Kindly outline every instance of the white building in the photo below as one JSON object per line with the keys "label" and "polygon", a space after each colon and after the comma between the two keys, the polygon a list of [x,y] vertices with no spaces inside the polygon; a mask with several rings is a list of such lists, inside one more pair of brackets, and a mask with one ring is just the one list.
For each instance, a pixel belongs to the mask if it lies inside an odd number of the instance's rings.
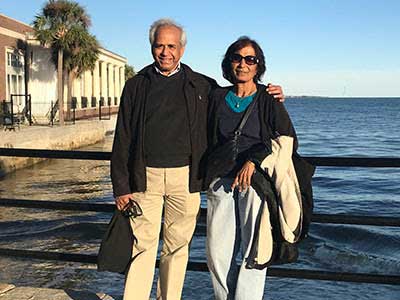
{"label": "white building", "polygon": [[[31,99],[31,113],[33,123],[50,123],[52,107],[57,102],[57,74],[56,69],[51,59],[50,49],[42,47],[33,37],[33,27],[0,14],[0,56],[4,53],[4,60],[0,59],[0,100],[13,101],[14,114],[29,110],[26,100]],[[93,71],[86,71],[81,77],[74,80],[72,91],[73,100],[76,104],[75,118],[79,119],[98,116],[100,104],[108,107],[102,111],[114,113],[118,111],[119,100],[125,80],[124,71],[127,62],[126,58],[100,47],[99,58]],[[64,112],[66,109],[67,87],[65,83],[64,90]]]}

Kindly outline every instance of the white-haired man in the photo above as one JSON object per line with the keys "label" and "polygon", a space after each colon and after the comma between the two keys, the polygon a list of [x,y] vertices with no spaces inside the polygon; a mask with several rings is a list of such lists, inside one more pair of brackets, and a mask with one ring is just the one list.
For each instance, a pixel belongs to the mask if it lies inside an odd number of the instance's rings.
{"label": "white-haired man", "polygon": [[[137,241],[134,246],[132,255],[133,259],[126,276],[124,300],[147,300],[150,296],[159,241],[162,213],[164,209],[163,242],[160,258],[157,299],[170,300],[180,300],[188,260],[189,246],[195,227],[200,205],[200,191],[204,189],[200,161],[206,149],[207,143],[206,129],[208,96],[211,90],[217,85],[214,80],[194,71],[188,66],[180,62],[185,50],[186,35],[182,27],[168,19],[161,19],[151,25],[149,36],[154,62],[140,71],[136,76],[126,82],[121,100],[114,140],[111,164],[111,174],[115,201],[118,209],[122,210],[130,199],[136,199],[144,214],[131,220],[131,225]],[[270,93],[275,94],[279,98],[283,98],[282,92],[279,86],[272,86]]]}

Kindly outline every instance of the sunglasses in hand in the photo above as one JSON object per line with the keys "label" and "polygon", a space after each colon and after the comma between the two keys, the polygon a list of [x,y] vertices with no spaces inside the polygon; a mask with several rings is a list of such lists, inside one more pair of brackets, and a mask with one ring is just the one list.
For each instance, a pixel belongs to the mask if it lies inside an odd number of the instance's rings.
{"label": "sunglasses in hand", "polygon": [[131,199],[129,201],[124,207],[122,211],[122,214],[126,217],[130,217],[134,218],[142,215],[143,213],[141,208],[137,202],[135,200]]}

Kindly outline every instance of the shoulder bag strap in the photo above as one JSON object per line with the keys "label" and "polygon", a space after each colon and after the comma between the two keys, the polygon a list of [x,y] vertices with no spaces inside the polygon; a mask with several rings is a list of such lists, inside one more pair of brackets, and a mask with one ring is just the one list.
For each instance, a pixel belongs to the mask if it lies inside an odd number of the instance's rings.
{"label": "shoulder bag strap", "polygon": [[238,127],[234,132],[235,136],[236,137],[240,135],[241,135],[242,130],[248,119],[256,104],[257,100],[257,95],[255,95],[255,97],[248,107]]}

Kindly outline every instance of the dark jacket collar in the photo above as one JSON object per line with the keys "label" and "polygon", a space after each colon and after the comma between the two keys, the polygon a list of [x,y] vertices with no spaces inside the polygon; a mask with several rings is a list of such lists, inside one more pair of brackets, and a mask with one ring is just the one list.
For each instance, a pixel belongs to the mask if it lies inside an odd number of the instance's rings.
{"label": "dark jacket collar", "polygon": [[[184,70],[187,80],[188,78],[188,82],[189,82],[195,86],[196,84],[195,72],[187,65],[183,63],[181,63],[181,71]],[[154,63],[149,65],[148,65],[138,72],[138,74],[147,78],[150,78],[150,72],[154,71],[151,69],[154,68]]]}

